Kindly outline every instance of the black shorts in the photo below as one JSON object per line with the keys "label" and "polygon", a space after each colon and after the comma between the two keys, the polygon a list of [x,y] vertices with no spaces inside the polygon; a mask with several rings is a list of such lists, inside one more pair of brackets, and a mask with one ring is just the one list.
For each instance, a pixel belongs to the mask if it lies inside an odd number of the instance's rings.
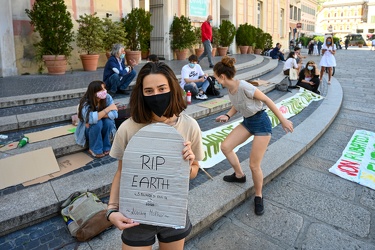
{"label": "black shorts", "polygon": [[156,226],[151,225],[141,224],[137,226],[123,230],[121,238],[123,243],[129,246],[137,247],[142,246],[152,246],[155,242],[155,236],[159,237],[158,238],[159,242],[167,243],[171,242],[178,241],[187,237],[192,229],[192,225],[189,218],[187,214],[185,228],[181,229],[176,229],[168,227]]}

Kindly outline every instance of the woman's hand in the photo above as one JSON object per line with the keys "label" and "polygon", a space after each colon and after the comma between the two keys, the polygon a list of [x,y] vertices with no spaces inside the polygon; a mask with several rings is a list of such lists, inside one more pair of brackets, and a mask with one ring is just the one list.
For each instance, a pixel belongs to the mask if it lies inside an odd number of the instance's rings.
{"label": "woman's hand", "polygon": [[184,161],[185,160],[189,160],[191,165],[195,159],[195,155],[192,150],[191,147],[191,141],[188,141],[184,142],[184,144],[185,148],[184,146],[182,153]]}
{"label": "woman's hand", "polygon": [[139,223],[133,221],[133,220],[126,217],[121,213],[119,212],[112,212],[109,217],[110,222],[120,230],[122,230],[133,227],[139,225]]}
{"label": "woman's hand", "polygon": [[229,117],[225,115],[222,115],[218,116],[215,120],[216,122],[220,122],[225,123],[223,122],[228,122],[229,118]]}
{"label": "woman's hand", "polygon": [[293,132],[294,128],[293,130],[293,123],[290,121],[284,118],[282,121],[280,121],[283,128],[286,133],[291,132]]}

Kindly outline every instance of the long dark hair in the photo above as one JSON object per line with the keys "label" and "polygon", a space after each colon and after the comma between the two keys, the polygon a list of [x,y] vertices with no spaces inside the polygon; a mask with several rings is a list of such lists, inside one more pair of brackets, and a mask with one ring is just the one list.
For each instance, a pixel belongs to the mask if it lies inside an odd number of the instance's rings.
{"label": "long dark hair", "polygon": [[288,55],[287,59],[292,58],[294,59],[295,52],[290,52]]}
{"label": "long dark hair", "polygon": [[315,66],[313,66],[313,69],[312,70],[308,70],[308,66],[309,64],[313,64],[313,65],[316,63],[313,61],[308,61],[306,64],[304,71],[304,75],[307,76],[305,75],[310,75],[314,76],[316,71]]}
{"label": "long dark hair", "polygon": [[168,65],[162,62],[150,62],[145,64],[139,72],[137,78],[136,83],[132,91],[129,104],[130,104],[130,110],[131,116],[134,121],[138,123],[151,123],[153,115],[151,109],[145,104],[143,92],[143,81],[146,76],[154,74],[159,74],[163,75],[167,78],[170,90],[170,103],[165,112],[164,116],[168,118],[175,116],[173,115],[179,116],[181,112],[187,108],[187,105],[183,98],[183,92],[173,71]]}
{"label": "long dark hair", "polygon": [[[106,99],[100,99],[99,101],[97,100],[96,93],[102,90],[104,88],[101,86],[105,85],[105,83],[101,81],[92,81],[89,85],[87,90],[83,97],[81,99],[79,104],[78,113],[78,117],[82,123],[85,120],[86,120],[87,123],[89,119],[90,112],[97,111],[102,111],[105,107],[106,109]],[[86,116],[86,118],[84,119],[82,115],[82,109],[84,106],[88,106],[88,110]]]}

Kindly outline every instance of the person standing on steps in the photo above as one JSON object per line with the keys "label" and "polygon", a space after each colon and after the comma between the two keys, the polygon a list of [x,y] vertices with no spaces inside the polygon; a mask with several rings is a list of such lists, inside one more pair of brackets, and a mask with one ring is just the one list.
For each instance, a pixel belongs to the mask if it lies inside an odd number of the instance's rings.
{"label": "person standing on steps", "polygon": [[221,150],[224,154],[234,170],[234,174],[230,175],[224,176],[223,180],[227,182],[235,182],[242,183],[246,182],[246,177],[242,169],[237,155],[233,150],[239,145],[246,141],[250,136],[254,135],[250,157],[250,168],[255,190],[255,196],[254,200],[255,206],[254,210],[256,215],[262,215],[264,212],[264,207],[262,194],[263,178],[263,174],[261,168],[261,162],[265,153],[271,137],[272,131],[272,126],[269,117],[265,111],[264,104],[277,116],[285,132],[293,132],[293,126],[292,122],[286,119],[279,110],[271,99],[251,84],[243,80],[238,80],[234,78],[236,73],[235,65],[235,59],[226,56],[214,66],[214,76],[218,82],[228,89],[228,96],[233,106],[226,114],[218,116],[216,119],[217,122],[228,122],[232,116],[239,112],[244,116],[243,120],[241,124],[234,128],[221,144]]}
{"label": "person standing on steps", "polygon": [[212,38],[212,27],[211,25],[213,20],[211,15],[210,14],[207,18],[207,19],[201,26],[201,35],[204,48],[204,50],[203,54],[199,57],[198,62],[199,63],[203,58],[207,56],[208,57],[209,67],[212,68],[214,67],[212,59],[212,44],[211,46]]}

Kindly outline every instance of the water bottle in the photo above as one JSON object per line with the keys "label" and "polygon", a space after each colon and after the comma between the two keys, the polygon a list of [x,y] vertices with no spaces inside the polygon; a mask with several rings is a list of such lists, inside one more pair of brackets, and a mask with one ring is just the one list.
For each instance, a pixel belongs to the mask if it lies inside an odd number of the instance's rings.
{"label": "water bottle", "polygon": [[23,147],[29,142],[29,138],[25,136],[19,141],[18,146],[18,148],[22,148]]}
{"label": "water bottle", "polygon": [[186,95],[186,98],[187,104],[191,104],[191,94],[190,90],[189,90]]}

